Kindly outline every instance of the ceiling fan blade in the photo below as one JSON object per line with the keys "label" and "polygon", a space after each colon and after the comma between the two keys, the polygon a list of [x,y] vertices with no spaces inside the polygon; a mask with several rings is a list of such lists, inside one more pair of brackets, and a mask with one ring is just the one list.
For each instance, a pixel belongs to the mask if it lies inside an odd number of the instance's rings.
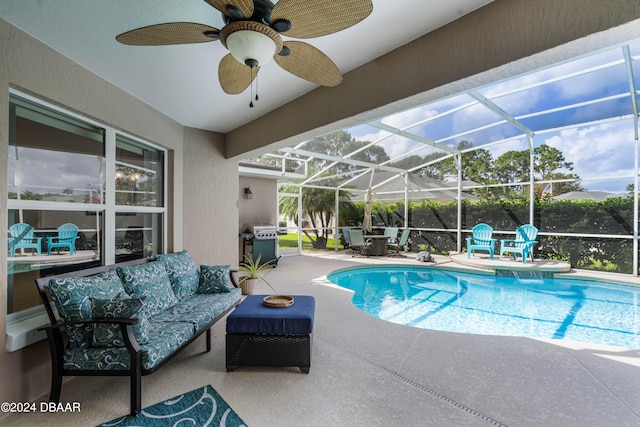
{"label": "ceiling fan blade", "polygon": [[290,50],[290,54],[287,56],[274,55],[274,59],[279,66],[291,73],[301,78],[323,86],[333,87],[341,83],[342,77],[340,71],[333,61],[321,51],[313,46],[303,42],[294,41],[284,42],[284,46]]}
{"label": "ceiling fan blade", "polygon": [[231,54],[227,54],[221,61],[219,65],[218,74],[220,84],[225,93],[230,94],[238,94],[244,91],[251,83],[259,71],[259,67],[255,67],[253,69],[237,61]]}
{"label": "ceiling fan blade", "polygon": [[337,32],[352,26],[366,18],[373,10],[372,0],[279,0],[273,8],[270,21],[272,25],[279,20],[286,20],[291,22],[291,28],[282,34],[289,37],[302,38],[310,38],[322,36]]}
{"label": "ceiling fan blade", "polygon": [[204,0],[210,5],[229,17],[240,19],[247,19],[252,16],[254,8],[254,4],[253,0]]}
{"label": "ceiling fan blade", "polygon": [[128,45],[144,45],[148,46],[199,43],[210,42],[218,39],[205,36],[205,32],[219,33],[218,29],[202,24],[183,22],[173,22],[148,26],[129,31],[116,36],[116,40],[121,43]]}

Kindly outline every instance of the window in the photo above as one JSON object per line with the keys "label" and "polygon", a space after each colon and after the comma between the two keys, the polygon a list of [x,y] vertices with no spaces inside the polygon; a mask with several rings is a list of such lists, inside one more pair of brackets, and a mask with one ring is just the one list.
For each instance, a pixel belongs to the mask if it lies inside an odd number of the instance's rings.
{"label": "window", "polygon": [[[149,256],[164,251],[165,221],[165,152],[151,144],[117,132],[107,127],[38,101],[26,95],[12,93],[10,97],[10,137],[8,159],[8,225],[27,224],[33,236],[31,248],[14,243],[22,236],[9,240],[8,273],[8,314],[33,310],[40,304],[34,280],[48,275]],[[49,255],[48,246],[58,237],[58,227],[67,223],[73,224],[79,228],[71,252],[70,248],[55,248]]]}
{"label": "window", "polygon": [[121,135],[116,136],[116,153],[115,192],[117,205],[142,206],[163,206],[163,179],[162,172],[164,153],[145,146]]}
{"label": "window", "polygon": [[10,128],[8,182],[9,199],[58,202],[67,203],[99,203],[104,186],[105,149],[104,130],[71,117],[34,104],[12,95],[10,107]]}
{"label": "window", "polygon": [[116,262],[123,262],[129,260],[147,257],[159,252],[158,248],[162,247],[161,243],[163,239],[162,227],[158,227],[162,222],[163,215],[151,213],[130,213],[116,213],[115,223]]}

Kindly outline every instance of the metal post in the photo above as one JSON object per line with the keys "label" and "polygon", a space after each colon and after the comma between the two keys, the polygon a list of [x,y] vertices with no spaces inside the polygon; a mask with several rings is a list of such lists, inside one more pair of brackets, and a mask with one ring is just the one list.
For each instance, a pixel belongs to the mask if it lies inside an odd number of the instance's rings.
{"label": "metal post", "polygon": [[535,171],[534,164],[534,155],[533,136],[530,134],[528,134],[527,137],[529,145],[530,155],[530,189],[529,193],[530,207],[530,215],[529,224],[534,225],[534,210],[535,206],[534,199],[534,175]]}
{"label": "metal post", "polygon": [[462,252],[462,213],[462,203],[461,199],[462,189],[462,153],[458,152],[455,156],[457,164],[458,174],[457,199],[457,248],[458,254]]}
{"label": "metal post", "polygon": [[302,186],[299,187],[298,200],[298,255],[302,255],[302,223],[303,219],[302,212]]}
{"label": "metal post", "polygon": [[338,252],[339,237],[338,233],[339,211],[339,188],[335,188],[335,206],[334,213],[335,211],[334,220],[334,250]]}
{"label": "metal post", "polygon": [[409,226],[409,221],[408,219],[409,211],[408,202],[409,204],[408,191],[408,174],[407,172],[404,176],[405,193],[404,196],[404,228],[408,228]]}

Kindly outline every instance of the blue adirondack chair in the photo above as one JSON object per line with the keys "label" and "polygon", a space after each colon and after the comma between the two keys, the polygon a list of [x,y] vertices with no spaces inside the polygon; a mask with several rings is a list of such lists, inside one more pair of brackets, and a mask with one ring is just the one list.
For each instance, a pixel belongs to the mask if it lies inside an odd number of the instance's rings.
{"label": "blue adirondack chair", "polygon": [[411,230],[406,228],[402,233],[400,238],[398,242],[393,244],[387,244],[387,246],[391,251],[388,256],[400,256],[400,250],[404,250],[404,247],[407,243]]}
{"label": "blue adirondack chair", "polygon": [[507,252],[511,254],[515,261],[517,253],[521,255],[523,264],[525,263],[529,255],[534,262],[533,246],[538,243],[535,239],[537,238],[538,230],[534,225],[522,225],[516,229],[516,239],[511,239],[501,240],[500,260],[502,260],[503,253]]}
{"label": "blue adirondack chair", "polygon": [[47,247],[48,255],[50,255],[52,249],[56,249],[59,255],[61,248],[67,248],[72,256],[75,251],[75,242],[78,237],[78,228],[75,224],[67,223],[58,227],[58,237],[47,237]]}
{"label": "blue adirondack chair", "polygon": [[488,251],[491,259],[494,257],[494,250],[497,239],[493,239],[492,236],[493,228],[487,224],[481,223],[473,227],[472,232],[472,237],[466,237],[468,259],[476,250]]}
{"label": "blue adirondack chair", "polygon": [[23,223],[16,223],[9,228],[9,246],[10,256],[13,257],[16,249],[24,248],[25,249],[35,249],[39,256],[41,253],[41,249],[42,237],[34,237],[34,228],[30,225]]}

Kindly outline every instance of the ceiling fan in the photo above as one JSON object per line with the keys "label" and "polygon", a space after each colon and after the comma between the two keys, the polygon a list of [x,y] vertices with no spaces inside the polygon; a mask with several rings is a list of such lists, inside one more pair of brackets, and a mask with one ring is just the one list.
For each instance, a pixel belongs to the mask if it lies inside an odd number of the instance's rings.
{"label": "ceiling fan", "polygon": [[328,56],[310,44],[298,41],[282,41],[281,34],[288,37],[307,39],[331,34],[353,26],[364,19],[373,11],[372,0],[280,0],[275,4],[269,0],[203,0],[223,14],[225,26],[220,29],[197,23],[181,22],[158,24],[135,29],[118,35],[115,40],[127,45],[164,45],[201,43],[219,40],[230,52],[220,62],[218,72],[221,87],[228,94],[242,93],[254,80],[261,66],[273,58],[280,67],[301,78],[323,86],[334,87],[342,82],[342,76],[338,68]]}

